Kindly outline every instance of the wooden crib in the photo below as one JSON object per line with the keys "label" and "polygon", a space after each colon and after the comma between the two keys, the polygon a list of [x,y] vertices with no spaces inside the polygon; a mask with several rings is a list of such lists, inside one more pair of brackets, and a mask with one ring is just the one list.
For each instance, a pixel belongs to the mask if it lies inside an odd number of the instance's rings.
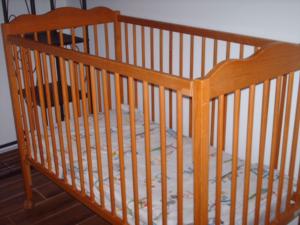
{"label": "wooden crib", "polygon": [[299,131],[300,105],[299,86],[300,46],[293,44],[125,16],[106,8],[100,7],[85,11],[73,8],[63,8],[38,16],[33,15],[21,16],[2,27],[9,82],[22,167],[26,195],[25,208],[32,208],[31,166],[35,168],[102,217],[115,224],[286,224],[300,214]]}

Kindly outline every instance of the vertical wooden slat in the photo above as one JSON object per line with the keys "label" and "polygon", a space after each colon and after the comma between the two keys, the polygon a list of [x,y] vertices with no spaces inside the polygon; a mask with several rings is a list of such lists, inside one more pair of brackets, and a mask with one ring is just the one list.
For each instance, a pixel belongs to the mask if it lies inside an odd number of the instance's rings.
{"label": "vertical wooden slat", "polygon": [[245,45],[241,44],[240,45],[239,58],[242,59],[244,58],[244,46]]}
{"label": "vertical wooden slat", "polygon": [[[293,72],[289,74],[288,85],[285,113],[284,126],[283,135],[282,152],[281,157],[280,172],[278,186],[277,198],[276,209],[276,214],[277,218],[280,215],[283,189],[285,172],[286,159],[287,151],[288,137],[290,121],[290,117],[292,100],[292,95],[294,80],[294,74]],[[279,106],[284,108],[284,105]]]}
{"label": "vertical wooden slat", "polygon": [[270,81],[268,80],[264,82],[263,87],[262,112],[261,110],[261,112],[262,118],[261,116],[260,126],[261,124],[260,130],[261,136],[260,134],[259,153],[258,170],[257,179],[256,192],[255,209],[255,213],[254,224],[257,225],[259,224],[260,218],[261,197],[262,191],[262,185],[264,169],[265,146],[266,140],[267,125],[268,115],[269,102],[270,88]]}
{"label": "vertical wooden slat", "polygon": [[95,69],[92,65],[90,68],[91,81],[91,85],[93,113],[94,125],[95,137],[96,149],[97,165],[98,173],[99,185],[99,189],[101,206],[105,208],[105,200],[103,184],[103,177],[102,166],[101,149],[100,136],[98,118],[98,112],[96,98],[96,78]]}
{"label": "vertical wooden slat", "polygon": [[[98,69],[96,72],[97,88],[97,94],[98,104],[98,108],[99,112],[102,112],[102,105],[101,88],[101,83],[100,79],[101,79],[100,75],[100,71]],[[95,53],[98,57],[100,53],[99,45],[98,34],[98,28],[96,23],[93,27],[94,35],[95,49]]]}
{"label": "vertical wooden slat", "polygon": [[145,150],[146,170],[146,180],[147,200],[148,224],[152,225],[152,187],[151,176],[152,178],[151,171],[151,163],[150,134],[150,128],[149,107],[149,102],[148,85],[147,81],[143,81],[143,98],[144,118],[144,122],[145,142]]}
{"label": "vertical wooden slat", "polygon": [[78,109],[79,102],[76,96],[76,90],[77,92],[75,81],[75,79],[77,79],[76,75],[74,71],[75,66],[73,62],[74,61],[69,61],[70,78],[71,86],[72,101],[73,111],[73,116],[75,129],[76,143],[78,160],[79,172],[80,184],[81,192],[84,196],[85,194],[85,186],[84,171],[82,155],[81,141],[79,124],[78,119],[79,114]]}
{"label": "vertical wooden slat", "polygon": [[[94,189],[93,191],[94,183],[93,172],[92,159],[90,141],[90,135],[89,128],[88,115],[86,98],[82,98],[82,107],[84,123],[85,136],[86,148],[87,159],[88,173],[89,182],[90,196],[91,200],[94,201]],[[85,84],[84,86],[85,81],[84,76],[84,65],[81,63],[79,63],[79,71],[81,86],[81,91],[84,93],[86,93]]]}
{"label": "vertical wooden slat", "polygon": [[111,140],[110,119],[110,114],[108,96],[107,76],[108,76],[107,72],[104,70],[102,70],[102,74],[103,92],[104,107],[105,125],[106,136],[107,150],[108,167],[109,173],[110,197],[112,214],[115,215],[116,211],[115,204],[115,199],[114,182],[113,165],[112,144]]}
{"label": "vertical wooden slat", "polygon": [[52,111],[51,94],[49,85],[48,70],[48,66],[47,62],[46,55],[45,53],[42,53],[42,60],[44,75],[45,84],[46,94],[47,109],[48,113],[49,122],[51,137],[52,143],[53,155],[55,167],[56,175],[58,175],[58,163],[57,152],[56,141],[55,132],[54,128]]}
{"label": "vertical wooden slat", "polygon": [[[80,102],[80,97],[79,93],[80,95],[78,78],[79,80],[78,71],[76,66],[74,63],[74,73],[76,74],[75,77],[75,88],[76,92],[75,93],[76,101],[79,102]],[[72,42],[72,50],[76,51],[76,39],[75,41],[76,37],[75,30],[74,28],[71,28]],[[79,116],[81,116],[80,104],[77,104],[78,117]]]}
{"label": "vertical wooden slat", "polygon": [[206,53],[206,38],[204,37],[202,37],[201,52],[201,77],[204,77],[205,75],[205,63],[206,59],[205,61]]}
{"label": "vertical wooden slat", "polygon": [[63,101],[65,112],[65,124],[66,130],[68,155],[70,163],[71,177],[72,182],[72,186],[75,190],[76,186],[75,180],[74,163],[72,146],[71,140],[72,142],[71,133],[70,120],[69,101],[68,91],[67,88],[68,88],[67,81],[67,77],[65,65],[65,61],[63,58],[59,58],[59,62],[61,75],[62,93],[63,97]]}
{"label": "vertical wooden slat", "polygon": [[127,211],[126,192],[125,173],[124,154],[123,137],[122,116],[121,105],[120,84],[120,75],[117,73],[115,73],[115,83],[116,101],[117,121],[118,144],[119,150],[119,156],[120,176],[121,188],[122,208],[122,213],[123,223],[126,224],[127,222]]}
{"label": "vertical wooden slat", "polygon": [[[284,77],[283,75],[283,80],[280,93],[280,103],[279,120],[278,133],[278,137],[281,137],[282,135],[283,127],[282,129],[283,123],[283,118],[286,95],[287,76],[288,75],[285,75]],[[279,138],[280,139],[276,140],[275,154],[275,169],[276,167],[276,170],[279,165],[279,156],[281,139]]]}
{"label": "vertical wooden slat", "polygon": [[209,165],[209,102],[209,83],[205,80],[200,80],[194,81],[193,90],[193,148],[194,170],[194,224],[199,225],[208,224],[208,187]]}
{"label": "vertical wooden slat", "polygon": [[[297,102],[296,109],[296,113],[294,122],[293,135],[292,143],[290,160],[289,173],[289,178],[287,194],[287,199],[286,206],[287,208],[290,204],[290,202],[292,194],[293,185],[296,159],[297,149],[299,131],[300,115],[300,91],[298,90]],[[300,80],[298,83],[298,87],[299,89]]]}
{"label": "vertical wooden slat", "polygon": [[[173,33],[171,30],[169,33],[169,74],[171,74],[172,76],[173,70]],[[173,90],[169,89],[169,126],[172,130],[173,124],[173,106],[172,91]]]}
{"label": "vertical wooden slat", "polygon": [[135,225],[139,225],[139,220],[140,222],[139,215],[139,202],[138,181],[138,175],[137,162],[136,137],[135,118],[135,114],[134,95],[134,91],[133,78],[131,77],[130,76],[128,80],[129,84],[129,97],[130,117],[130,125],[131,143],[132,155],[131,153],[132,159],[132,169],[133,185],[134,203],[134,207]]}
{"label": "vertical wooden slat", "polygon": [[55,59],[53,55],[50,55],[50,63],[52,78],[54,104],[56,119],[58,129],[58,133],[59,143],[61,155],[61,160],[63,172],[64,182],[68,183],[67,172],[65,155],[65,150],[63,136],[62,127],[61,114],[59,98],[58,92],[57,77],[57,73],[56,68],[54,63]]}
{"label": "vertical wooden slat", "polygon": [[[110,55],[109,48],[110,50],[109,43],[108,26],[108,24],[107,23],[104,24],[105,40],[105,57],[109,59],[110,59]],[[111,83],[110,78],[111,80],[110,74],[111,73],[107,72],[107,81],[108,91],[107,95],[108,93],[108,97],[109,109],[113,108],[112,107],[111,96]]]}
{"label": "vertical wooden slat", "polygon": [[[21,50],[21,63],[23,70],[24,82],[26,99],[28,114],[29,124],[31,133],[31,137],[33,150],[33,157],[37,162],[37,147],[35,131],[34,116],[34,111],[33,107],[34,107],[31,94],[30,91],[31,87],[29,82],[31,74],[29,73],[28,62],[26,62],[26,49],[25,51],[22,47]],[[14,48],[14,52],[15,50],[14,57],[18,56],[17,55],[17,50],[15,46]],[[16,69],[19,70],[21,69],[17,67]],[[15,60],[17,60],[16,57]]]}
{"label": "vertical wooden slat", "polygon": [[44,165],[44,154],[42,141],[41,134],[39,118],[38,112],[37,99],[36,91],[34,81],[34,72],[32,66],[31,53],[30,51],[26,51],[26,57],[28,62],[29,76],[29,82],[31,91],[33,107],[33,111],[34,117],[33,116],[35,127],[37,132],[38,148],[41,161],[41,164]]}
{"label": "vertical wooden slat", "polygon": [[178,225],[182,225],[183,223],[183,142],[182,138],[183,130],[183,117],[182,110],[183,112],[182,106],[183,108],[182,99],[182,93],[178,91],[177,94],[177,198],[178,202],[177,211]]}
{"label": "vertical wooden slat", "polygon": [[34,51],[34,55],[36,64],[36,72],[37,76],[38,86],[39,97],[42,115],[42,120],[44,135],[45,143],[46,147],[46,151],[48,168],[51,172],[52,167],[51,160],[50,149],[48,136],[47,119],[45,105],[45,100],[43,87],[42,70],[40,60],[40,56],[38,52],[36,51]]}
{"label": "vertical wooden slat", "polygon": [[[17,82],[19,89],[20,108],[21,108],[22,120],[24,129],[24,133],[26,140],[27,147],[28,149],[27,156],[31,157],[31,146],[30,142],[29,131],[27,121],[31,119],[29,119],[30,117],[29,111],[28,109],[26,114],[26,111],[24,103],[25,103],[26,99],[26,93],[25,93],[24,92],[25,82],[25,73],[24,69],[22,70],[23,72],[21,76],[21,73],[18,56],[17,50],[15,46],[13,48],[13,56],[15,64],[15,69]],[[34,136],[34,132],[33,134],[32,132],[30,136]],[[22,77],[23,74],[23,80],[24,82],[22,82]],[[29,125],[30,127],[30,123],[29,121]],[[24,98],[24,94],[25,94],[25,97]],[[23,57],[22,54],[21,57]]]}
{"label": "vertical wooden slat", "polygon": [[282,82],[283,77],[282,76],[277,78],[276,83],[276,92],[274,109],[273,128],[272,138],[271,153],[269,170],[268,187],[267,199],[265,217],[265,225],[271,224],[270,223],[270,217],[271,211],[270,213],[272,199],[273,187],[273,180],[275,165],[275,149],[277,138],[280,138],[277,136],[278,132],[279,114],[275,112],[279,112],[280,108],[280,90]]}
{"label": "vertical wooden slat", "polygon": [[246,154],[245,165],[245,171],[244,186],[243,207],[243,225],[247,225],[248,219],[248,202],[249,198],[250,178],[251,162],[252,146],[253,126],[254,113],[255,93],[255,85],[251,85],[249,89],[249,101],[248,99],[249,104],[248,111],[247,132]]}
{"label": "vertical wooden slat", "polygon": [[238,151],[239,131],[240,108],[240,90],[236,90],[234,94],[234,115],[233,136],[233,149],[232,153],[233,157],[232,164],[232,170],[231,191],[231,198],[230,217],[230,225],[234,225],[235,223],[236,202],[236,197],[237,181]]}
{"label": "vertical wooden slat", "polygon": [[[151,66],[151,70],[154,70],[154,32],[152,26],[150,29],[150,52]],[[154,85],[151,85],[151,120],[154,121],[155,121],[155,90]]]}
{"label": "vertical wooden slat", "polygon": [[143,25],[141,28],[141,37],[142,53],[142,67],[145,68],[145,28]]}
{"label": "vertical wooden slat", "polygon": [[160,102],[159,101],[160,107],[160,135],[161,155],[161,171],[162,197],[162,221],[164,225],[168,224],[167,223],[167,212],[168,214],[167,205],[167,168],[166,147],[166,130],[165,109],[165,91],[163,86],[159,86]]}
{"label": "vertical wooden slat", "polygon": [[223,154],[222,149],[223,143],[222,145],[223,139],[223,122],[224,116],[223,118],[224,108],[224,95],[220,95],[218,99],[218,118],[217,139],[217,156],[216,181],[216,210],[215,215],[216,221],[216,225],[220,225],[221,223],[221,209],[222,189],[222,170]]}
{"label": "vertical wooden slat", "polygon": [[180,33],[179,42],[179,76],[182,77],[183,77],[183,33]]}

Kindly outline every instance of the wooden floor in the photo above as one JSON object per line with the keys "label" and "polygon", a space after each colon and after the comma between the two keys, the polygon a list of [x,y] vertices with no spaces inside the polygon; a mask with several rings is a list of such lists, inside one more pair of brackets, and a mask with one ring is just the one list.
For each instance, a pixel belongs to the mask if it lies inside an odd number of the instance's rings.
{"label": "wooden floor", "polygon": [[11,151],[11,152],[0,154],[0,225],[83,225],[108,225],[110,224],[96,215],[90,210],[70,196],[44,176],[38,172],[33,170],[32,174],[33,186],[33,193],[35,204],[34,208],[30,210],[24,210],[23,207],[24,198],[23,183],[19,162],[19,156],[17,151]]}

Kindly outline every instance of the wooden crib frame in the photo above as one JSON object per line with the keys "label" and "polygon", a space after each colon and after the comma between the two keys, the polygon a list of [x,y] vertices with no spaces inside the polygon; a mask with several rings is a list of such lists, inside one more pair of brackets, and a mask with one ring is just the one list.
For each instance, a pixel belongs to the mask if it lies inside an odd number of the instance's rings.
{"label": "wooden crib frame", "polygon": [[[275,113],[274,117],[270,171],[271,178],[278,163],[279,147],[278,138],[283,134],[283,146],[287,144],[288,126],[282,127],[282,120],[289,121],[289,114],[283,116],[285,94],[287,89],[286,111],[290,109],[292,85],[295,71],[300,70],[300,46],[293,44],[179,25],[124,16],[107,8],[100,7],[84,11],[72,8],[62,8],[40,16],[29,15],[19,17],[10,23],[2,25],[3,36],[11,96],[22,167],[26,197],[25,208],[32,208],[32,186],[30,170],[32,166],[102,217],[115,224],[127,224],[125,180],[124,173],[124,161],[122,147],[119,147],[122,197],[122,218],[117,216],[113,202],[111,212],[100,204],[96,203],[93,195],[89,196],[83,191],[77,190],[72,179],[72,184],[58,177],[56,161],[55,172],[45,166],[47,162],[39,162],[36,155],[39,148],[38,143],[31,142],[28,133],[40,128],[47,132],[49,121],[50,131],[54,115],[49,110],[51,103],[48,76],[42,68],[48,67],[45,57],[49,57],[51,72],[55,73],[54,57],[59,59],[59,66],[62,76],[62,92],[67,125],[69,120],[68,95],[72,95],[72,104],[76,110],[80,101],[75,88],[75,81],[71,80],[71,93],[68,93],[65,62],[69,67],[69,73],[83,79],[84,67],[88,67],[87,88],[83,85],[80,93],[87,93],[87,99],[81,96],[84,105],[88,104],[88,109],[83,107],[82,112],[75,110],[76,115],[86,117],[89,112],[95,116],[98,110],[97,105],[95,84],[101,71],[102,76],[104,97],[104,110],[107,122],[108,111],[111,107],[111,93],[108,73],[114,74],[116,102],[118,121],[119,146],[122,146],[122,131],[121,104],[124,100],[124,79],[128,80],[128,97],[130,112],[134,112],[137,96],[136,80],[142,82],[143,90],[146,143],[146,164],[148,212],[148,223],[152,225],[151,192],[151,177],[149,141],[149,110],[154,108],[154,98],[149,102],[148,85],[157,86],[159,90],[159,112],[165,112],[165,90],[176,93],[177,111],[177,119],[172,118],[172,100],[169,101],[169,128],[173,126],[175,120],[178,134],[178,158],[182,157],[182,137],[183,117],[182,104],[183,96],[191,98],[190,111],[190,134],[193,138],[194,170],[194,224],[208,225],[208,180],[209,144],[214,144],[214,136],[216,132],[218,155],[216,197],[216,224],[220,224],[221,196],[222,152],[224,145],[226,119],[226,95],[234,92],[233,168],[237,166],[237,155],[238,147],[240,94],[242,89],[249,88],[249,112],[247,133],[246,166],[249,170],[251,159],[251,145],[253,129],[253,114],[255,85],[263,83],[263,93],[259,169],[260,177],[263,169],[266,133],[270,80],[276,79]],[[169,39],[176,32],[180,35],[179,59],[179,76],[173,75],[171,65],[168,74],[163,72],[163,47],[160,48],[160,71],[154,69],[153,37],[151,41],[151,68],[145,68],[144,45],[145,40],[142,36],[142,66],[137,66],[136,40],[134,36],[134,63],[129,63],[128,41],[125,45],[126,61],[122,60],[122,42],[121,23],[125,24],[125,39],[128,38],[128,24],[133,24],[134,35],[138,26],[150,27],[150,33],[155,29],[160,31],[160,42],[162,46],[163,30],[170,32]],[[278,197],[276,215],[274,219],[270,220],[270,195],[272,191],[272,179],[269,179],[269,185],[265,224],[286,224],[300,214],[300,177],[294,178],[295,164],[299,139],[300,98],[298,93],[289,172],[289,185],[285,212],[280,212],[282,198]],[[225,41],[227,45],[226,56],[227,60],[217,65],[217,48],[214,48],[214,67],[205,78],[205,58],[201,64],[201,79],[193,76],[194,61],[190,60],[190,78],[183,77],[183,35],[191,35],[191,46],[194,50],[194,36],[202,37],[202,55],[205,55],[205,38],[213,39],[216,47],[219,40]],[[105,23],[114,23],[115,60],[99,57],[89,54],[88,49],[86,27]],[[165,114],[160,115],[162,150],[162,200],[163,224],[167,224],[167,172],[164,142],[165,138],[166,121]],[[248,59],[230,60],[230,43],[239,43],[242,57],[245,44],[253,46],[257,52]],[[35,114],[37,107],[30,73],[34,73],[30,63],[32,53],[36,63],[36,74],[38,82],[38,96],[45,96],[39,99],[42,117],[41,128]],[[179,159],[177,163],[178,179],[178,224],[183,224],[183,178],[182,163]],[[74,50],[75,27],[83,27],[84,48],[83,52]],[[236,177],[233,169],[232,188],[232,203],[230,215],[230,224],[234,224],[235,210]],[[71,29],[72,43],[73,50],[63,48],[62,39],[62,29]],[[59,30],[61,46],[51,45],[50,31]],[[59,117],[58,93],[54,82],[54,97],[56,117]],[[48,43],[38,42],[38,32],[47,32]],[[249,175],[246,171],[244,197],[249,195]],[[279,192],[282,189],[285,163],[281,163]],[[215,132],[215,121],[216,99],[218,99],[218,126]],[[243,224],[246,224],[248,205],[244,200]],[[55,156],[55,150],[46,146],[48,165],[52,165],[49,158],[51,150]],[[259,220],[259,201],[257,199],[255,225]],[[23,37],[28,33],[34,33],[34,41]],[[284,146],[281,157],[285,159],[287,150]],[[131,120],[131,133],[134,133],[134,120]],[[292,191],[292,185],[297,182],[297,191]],[[135,213],[136,224],[139,224],[139,214]],[[258,181],[257,192],[261,193],[261,185]],[[134,186],[134,194],[137,195],[138,187]],[[74,64],[79,65],[79,71],[74,69]],[[137,163],[133,156],[132,161],[133,165]],[[170,66],[172,63],[172,54],[170,54]],[[134,119],[134,113],[130,113],[131,119]],[[139,207],[135,201],[135,211]],[[135,170],[132,179],[136,180]],[[96,52],[99,46],[95,44]],[[98,152],[99,143],[96,143]]]}

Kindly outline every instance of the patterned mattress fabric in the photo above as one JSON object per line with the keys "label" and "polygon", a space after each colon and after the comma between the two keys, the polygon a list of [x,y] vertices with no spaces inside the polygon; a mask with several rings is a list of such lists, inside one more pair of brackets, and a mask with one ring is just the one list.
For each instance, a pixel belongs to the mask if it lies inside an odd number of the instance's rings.
{"label": "patterned mattress fabric", "polygon": [[[100,138],[100,147],[105,197],[105,208],[110,211],[110,191],[108,169],[107,146],[104,113],[98,113],[98,117],[100,136],[95,137],[94,123],[93,115],[88,116],[89,132],[89,136],[91,147],[94,188],[96,202],[100,203],[98,170],[97,165],[96,145],[95,138]],[[157,225],[162,224],[161,180],[160,127],[158,123],[150,122],[151,167],[153,224]],[[177,224],[177,133],[170,129],[166,129],[167,180],[167,190],[168,224]],[[136,141],[138,169],[139,212],[141,224],[147,224],[147,205],[145,153],[144,118],[142,113],[136,110],[135,114],[136,130]],[[129,111],[127,107],[123,106],[122,111],[122,119],[125,171],[127,212],[129,223],[134,225],[134,208],[132,168],[131,141]],[[191,138],[183,137],[183,168],[184,172],[183,176],[184,196],[183,203],[184,209],[183,213],[184,219],[184,224],[193,224],[193,173],[192,142]],[[117,214],[122,216],[119,157],[116,112],[111,109],[110,114],[111,129],[110,127],[113,158],[113,168],[116,209]],[[223,152],[222,179],[221,214],[222,224],[229,224],[229,220],[231,201],[232,155]],[[209,225],[215,224],[216,156],[216,149],[210,148],[209,175]],[[241,224],[242,220],[245,163],[244,160],[238,160],[236,204],[236,224]],[[90,193],[86,141],[86,136],[83,119],[79,118],[80,142],[83,161],[85,189],[88,196]],[[248,220],[250,224],[253,223],[255,207],[257,175],[257,164],[252,164],[250,174],[250,184],[249,199]],[[71,134],[71,143],[73,152],[75,176],[77,189],[80,190],[80,181],[75,128],[73,119],[70,120]],[[267,167],[265,167],[263,176],[261,202],[261,221],[263,221],[268,187],[268,181],[269,173]],[[64,142],[64,147],[67,169],[67,180],[71,185],[70,159],[67,149],[67,135],[65,122],[63,122],[62,130]],[[61,147],[58,140],[58,127],[55,127],[55,136],[58,155],[60,178],[63,179],[61,155]],[[272,209],[275,206],[277,197],[278,173],[279,172],[275,171],[273,186],[272,201]],[[48,134],[50,149],[52,149],[50,128]],[[54,171],[53,151],[51,152],[52,170]],[[283,195],[286,195],[287,183],[285,179]],[[44,157],[46,157],[45,144],[43,140],[44,149]]]}

